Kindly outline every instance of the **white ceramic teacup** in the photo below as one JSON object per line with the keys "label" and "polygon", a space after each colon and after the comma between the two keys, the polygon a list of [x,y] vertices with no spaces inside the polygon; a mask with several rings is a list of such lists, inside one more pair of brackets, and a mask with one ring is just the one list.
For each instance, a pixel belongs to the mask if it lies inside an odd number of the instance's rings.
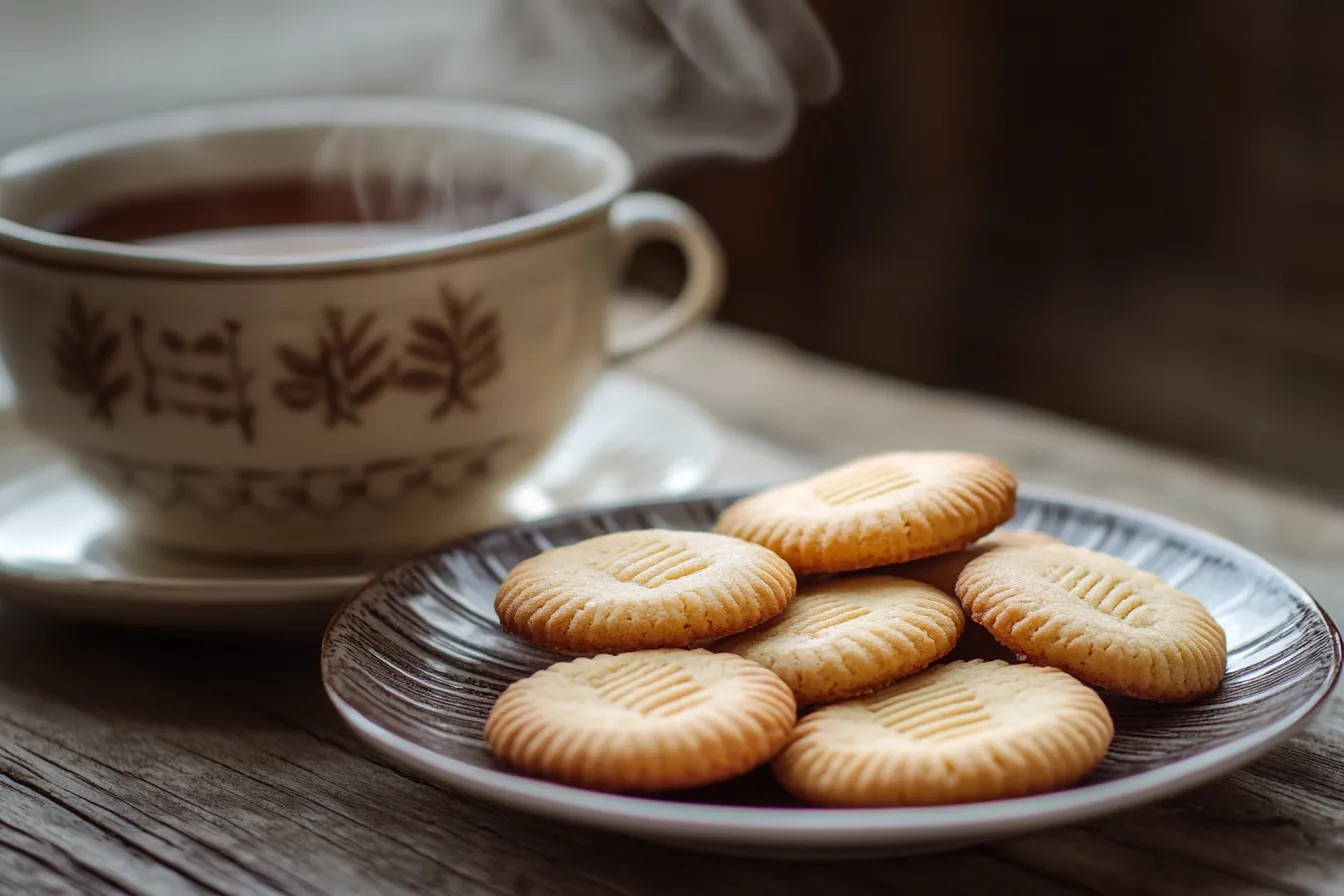
{"label": "white ceramic teacup", "polygon": [[[714,237],[693,210],[665,195],[631,192],[630,160],[612,140],[571,122],[518,108],[465,102],[339,98],[271,101],[179,111],[89,129],[20,149],[0,158],[0,349],[14,381],[17,407],[28,426],[57,445],[122,508],[133,532],[162,545],[220,553],[276,555],[412,550],[471,527],[495,512],[500,493],[520,478],[552,441],[604,365],[648,349],[714,311],[723,285],[723,261]],[[649,328],[608,344],[605,312],[624,261],[641,242],[667,239],[681,247],[689,270],[683,292]],[[331,196],[303,185],[353,170],[362,190]],[[182,233],[246,225],[288,225],[300,206],[308,229]],[[383,224],[351,227],[351,209]]]}

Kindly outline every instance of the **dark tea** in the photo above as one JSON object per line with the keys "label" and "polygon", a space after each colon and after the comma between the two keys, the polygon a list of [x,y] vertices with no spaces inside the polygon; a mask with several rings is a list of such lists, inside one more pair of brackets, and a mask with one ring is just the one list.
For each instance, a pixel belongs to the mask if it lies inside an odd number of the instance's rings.
{"label": "dark tea", "polygon": [[43,219],[38,226],[52,232],[109,242],[178,247],[211,254],[254,256],[339,251],[407,241],[443,233],[473,229],[531,214],[553,204],[532,192],[525,193],[497,183],[458,181],[441,184],[424,181],[362,178],[357,186],[348,182],[294,179],[244,182],[180,188],[62,210]]}

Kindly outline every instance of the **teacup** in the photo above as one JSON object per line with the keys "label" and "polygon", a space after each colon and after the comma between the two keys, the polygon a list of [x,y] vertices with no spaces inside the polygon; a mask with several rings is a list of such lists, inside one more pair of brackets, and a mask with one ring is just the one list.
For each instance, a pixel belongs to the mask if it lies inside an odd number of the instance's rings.
{"label": "teacup", "polygon": [[[32,430],[51,441],[122,508],[130,532],[160,546],[239,555],[386,553],[424,546],[494,518],[500,496],[542,455],[605,364],[645,351],[712,313],[720,297],[725,266],[713,234],[691,209],[666,195],[630,192],[633,168],[623,150],[599,133],[547,114],[494,104],[397,98],[338,98],[268,101],[170,112],[92,128],[25,147],[0,158],[0,348],[15,384],[17,411]],[[677,244],[688,261],[685,287],[660,318],[623,340],[606,339],[606,306],[632,249],[654,239]]]}

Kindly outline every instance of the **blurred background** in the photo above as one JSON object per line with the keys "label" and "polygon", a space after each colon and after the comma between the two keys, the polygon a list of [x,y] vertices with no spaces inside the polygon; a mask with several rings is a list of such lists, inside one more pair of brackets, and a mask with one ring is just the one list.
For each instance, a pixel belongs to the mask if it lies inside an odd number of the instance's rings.
{"label": "blurred background", "polygon": [[[650,174],[647,184],[683,196],[709,218],[729,252],[733,286],[720,317],[836,359],[923,383],[1002,396],[1179,448],[1344,500],[1344,3],[1334,0],[1184,0],[1180,3],[1041,0],[804,0],[827,28],[845,70],[845,85],[832,101],[803,111],[788,148],[769,160],[685,161]],[[194,73],[202,95],[398,88],[404,75],[392,50],[321,59],[311,48],[332,45],[333,32],[281,14],[295,3],[240,2],[196,7],[164,0],[0,0],[0,141],[7,145],[74,121],[167,104],[176,76],[166,77],[143,47],[182,57],[263,32],[272,42],[266,52],[298,74],[281,85],[262,66],[230,62],[228,51]],[[74,98],[61,91],[92,63],[138,69],[114,98],[83,85]],[[654,251],[641,258],[634,276],[642,284],[667,288],[678,274],[676,258]],[[344,3],[341,22],[371,21],[380,14]]]}
{"label": "blurred background", "polygon": [[945,0],[936,3],[808,0],[829,30],[847,72],[842,94],[828,106],[806,113],[791,146],[774,161],[754,166],[709,165],[678,173],[664,184],[699,206],[717,228],[732,255],[733,288],[721,316],[823,354],[921,382],[1002,396],[1206,455],[1344,499],[1344,32],[1344,4],[1333,0],[1184,0],[1180,3]]}

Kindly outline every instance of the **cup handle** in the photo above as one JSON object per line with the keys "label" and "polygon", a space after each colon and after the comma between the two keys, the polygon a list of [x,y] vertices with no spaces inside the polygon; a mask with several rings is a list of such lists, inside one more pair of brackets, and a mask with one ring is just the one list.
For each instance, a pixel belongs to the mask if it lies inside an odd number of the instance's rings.
{"label": "cup handle", "polygon": [[689,206],[667,195],[655,193],[631,193],[618,198],[610,208],[609,219],[616,246],[617,263],[623,265],[639,246],[657,240],[668,240],[677,246],[686,258],[686,282],[680,293],[664,311],[651,321],[614,340],[607,350],[608,361],[616,363],[630,359],[663,343],[713,313],[720,303],[724,289],[726,267],[721,247],[707,223]]}

